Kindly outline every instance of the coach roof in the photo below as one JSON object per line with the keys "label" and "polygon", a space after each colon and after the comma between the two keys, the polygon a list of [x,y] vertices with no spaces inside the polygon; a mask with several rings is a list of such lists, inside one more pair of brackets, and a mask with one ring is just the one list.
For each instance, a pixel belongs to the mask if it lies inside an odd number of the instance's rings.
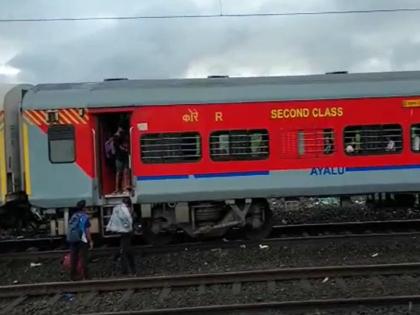
{"label": "coach roof", "polygon": [[349,74],[336,74],[297,76],[270,77],[228,78],[189,79],[145,80],[126,80],[108,81],[96,83],[48,84],[37,85],[25,95],[23,105],[24,109],[50,109],[72,107],[85,107],[89,108],[146,105],[190,104],[227,103],[263,101],[326,99],[335,99],[367,97],[412,96],[420,95],[420,71],[408,71],[406,72],[392,72]]}

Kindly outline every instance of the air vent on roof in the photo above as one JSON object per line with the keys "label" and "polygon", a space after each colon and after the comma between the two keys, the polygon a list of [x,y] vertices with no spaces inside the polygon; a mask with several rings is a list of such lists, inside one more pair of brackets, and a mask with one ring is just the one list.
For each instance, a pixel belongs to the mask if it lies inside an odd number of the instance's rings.
{"label": "air vent on roof", "polygon": [[103,80],[106,82],[109,81],[117,81],[124,80],[128,80],[128,78],[108,78]]}
{"label": "air vent on roof", "polygon": [[348,74],[348,71],[335,71],[333,72],[326,72],[326,74]]}
{"label": "air vent on roof", "polygon": [[217,78],[229,78],[229,76],[227,75],[210,75],[206,78],[212,79]]}

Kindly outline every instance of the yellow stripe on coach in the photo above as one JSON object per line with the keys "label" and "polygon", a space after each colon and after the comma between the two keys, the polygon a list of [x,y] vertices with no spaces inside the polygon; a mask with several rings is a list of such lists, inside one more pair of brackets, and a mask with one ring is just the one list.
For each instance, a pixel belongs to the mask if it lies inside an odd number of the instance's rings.
{"label": "yellow stripe on coach", "polygon": [[7,176],[6,168],[5,147],[5,139],[4,137],[5,135],[3,127],[1,127],[0,132],[0,199],[2,203],[4,203],[7,192]]}
{"label": "yellow stripe on coach", "polygon": [[29,136],[28,125],[25,120],[22,124],[22,131],[23,147],[24,169],[25,176],[24,177],[25,189],[28,196],[31,195],[31,181],[30,166],[29,145]]}

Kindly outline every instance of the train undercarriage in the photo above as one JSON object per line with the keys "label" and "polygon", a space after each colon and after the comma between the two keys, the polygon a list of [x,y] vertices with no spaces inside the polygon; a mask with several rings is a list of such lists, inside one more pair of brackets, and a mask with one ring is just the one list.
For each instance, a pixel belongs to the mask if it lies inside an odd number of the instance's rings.
{"label": "train undercarriage", "polygon": [[[238,200],[196,202],[163,203],[134,205],[135,231],[140,231],[148,243],[159,245],[170,243],[178,232],[182,231],[192,238],[201,239],[223,237],[230,229],[239,229],[247,239],[262,239],[270,233],[272,226],[272,213],[268,202],[264,199],[242,199]],[[42,209],[31,206],[26,203],[14,203],[2,208],[0,212],[1,230],[21,235],[65,236],[67,229],[68,218],[72,215],[73,209],[68,208],[50,209]],[[92,226],[91,230],[100,238],[112,237],[112,234],[107,233],[105,228],[111,214],[113,206],[119,202],[122,197],[115,197],[112,202],[104,206],[89,208]]]}
{"label": "train undercarriage", "polygon": [[[231,199],[233,200],[145,204],[134,205],[135,221],[135,232],[140,232],[148,243],[162,245],[170,243],[177,234],[181,231],[190,237],[196,239],[221,238],[230,230],[235,229],[245,238],[253,240],[263,239],[270,233],[273,223],[273,216],[268,199]],[[72,214],[72,209],[67,208],[51,209],[41,209],[29,205],[26,200],[22,199],[18,202],[12,202],[0,208],[0,227],[1,237],[14,236],[26,236],[61,237],[66,234],[67,227],[65,223]],[[388,207],[414,207],[419,205],[419,197],[417,193],[377,193],[363,196],[365,205],[369,208]],[[112,203],[105,206],[89,208],[92,226],[92,231],[99,238],[112,237],[105,228],[111,214],[113,206],[122,199],[116,196]],[[352,203],[351,196],[339,196],[340,205],[345,206]],[[288,198],[284,198],[287,204]]]}
{"label": "train undercarriage", "polygon": [[144,229],[144,233],[147,240],[152,243],[169,242],[177,230],[182,230],[193,238],[223,237],[231,228],[240,228],[248,239],[261,239],[265,237],[270,233],[272,226],[272,213],[268,202],[263,199],[245,199],[243,200],[235,200],[181,203],[171,204],[156,204],[147,209],[147,207],[142,207],[142,213],[147,211],[146,218],[143,215]]}

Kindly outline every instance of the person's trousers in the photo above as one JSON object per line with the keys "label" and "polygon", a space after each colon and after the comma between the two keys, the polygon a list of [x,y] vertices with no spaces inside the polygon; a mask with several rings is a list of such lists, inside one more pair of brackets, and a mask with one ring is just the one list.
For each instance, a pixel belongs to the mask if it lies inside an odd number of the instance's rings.
{"label": "person's trousers", "polygon": [[136,268],[134,254],[131,245],[131,233],[121,233],[120,246],[121,261],[122,271],[123,274],[127,274],[129,272],[133,274],[137,273],[136,272]]}
{"label": "person's trousers", "polygon": [[[77,280],[80,276],[84,279],[88,279],[88,270],[87,266],[88,256],[88,244],[80,241],[81,242],[70,243],[71,267],[70,276],[72,280]],[[80,260],[81,268],[81,274],[79,275],[78,265]]]}

